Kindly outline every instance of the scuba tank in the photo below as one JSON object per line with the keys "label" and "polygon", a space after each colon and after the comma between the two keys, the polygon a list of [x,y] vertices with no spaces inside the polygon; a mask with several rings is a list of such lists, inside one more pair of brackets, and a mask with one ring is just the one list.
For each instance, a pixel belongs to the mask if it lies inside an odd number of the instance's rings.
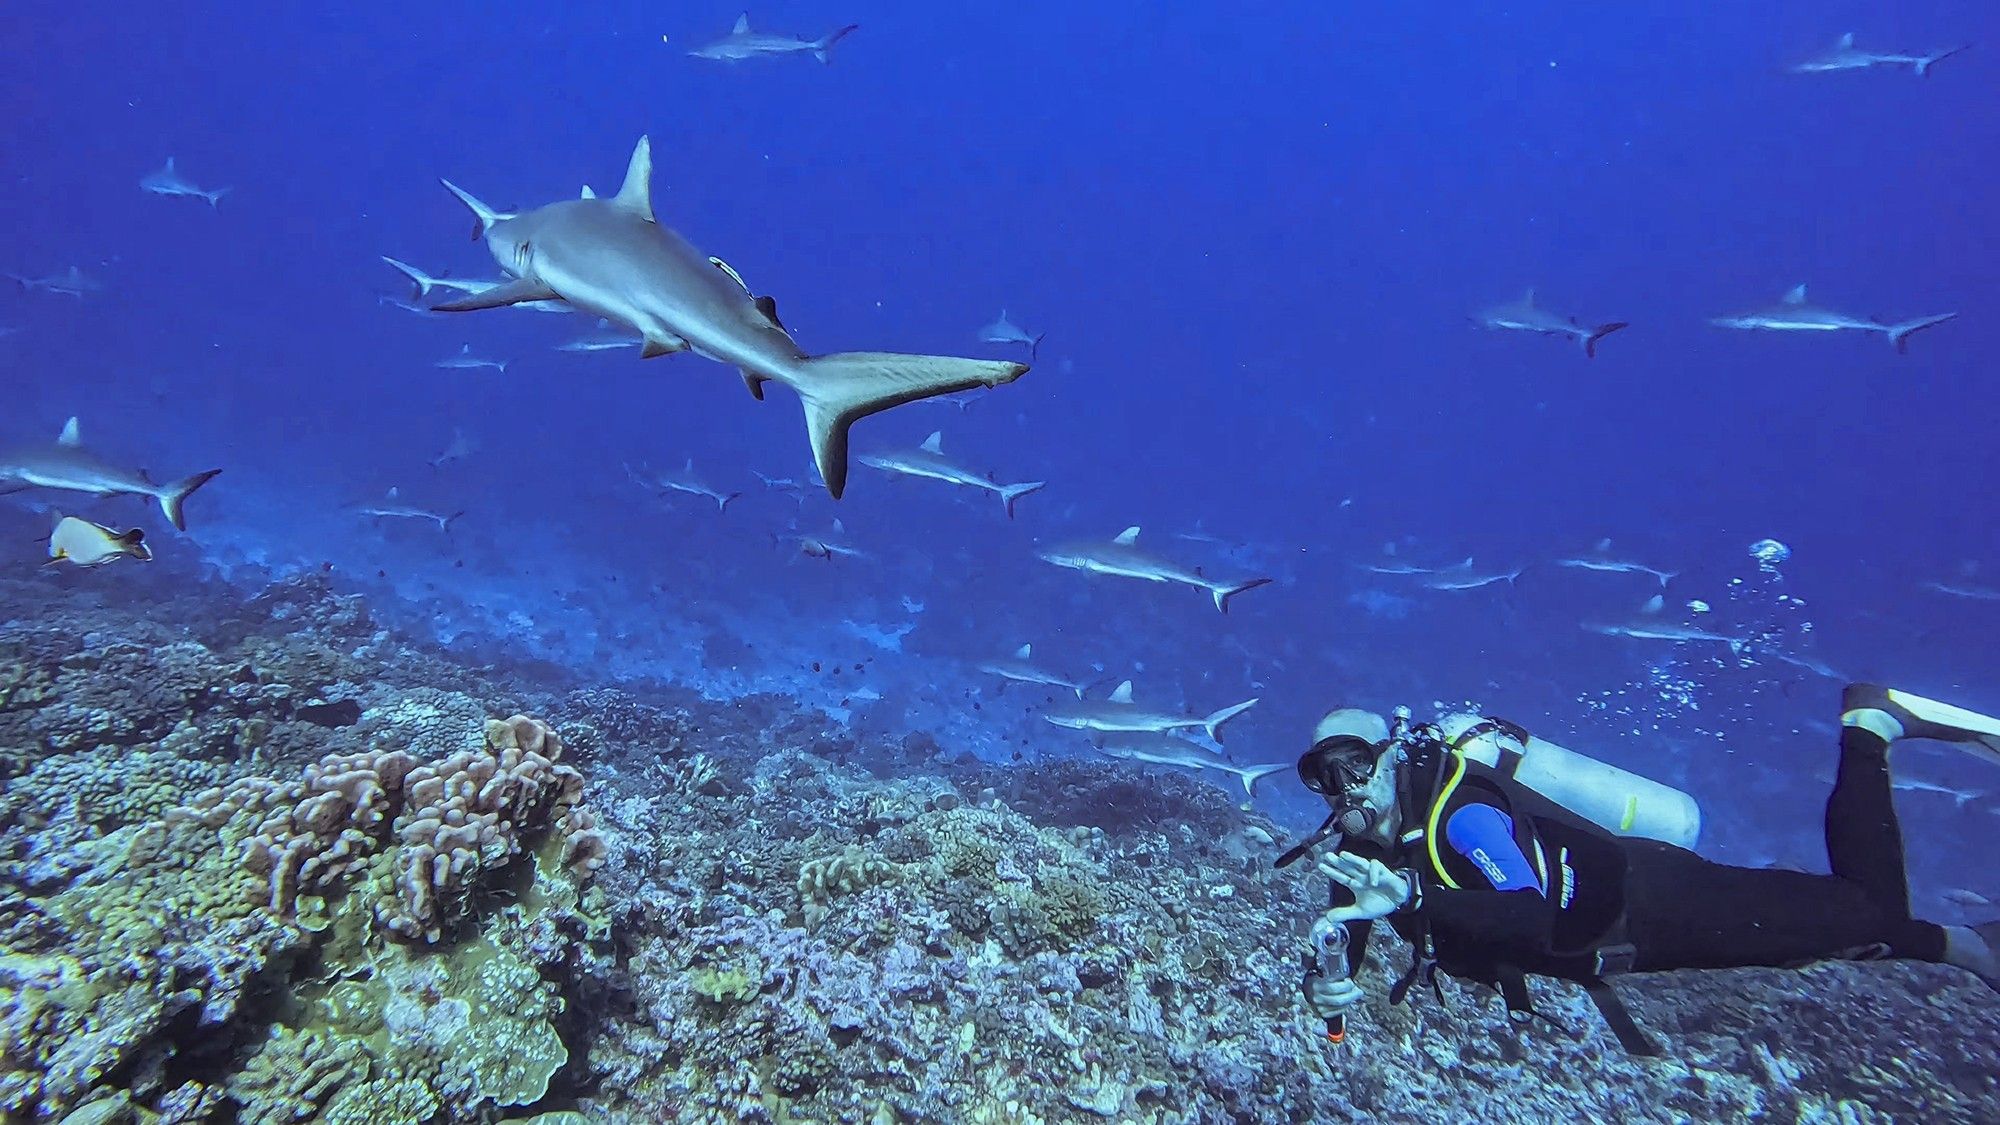
{"label": "scuba tank", "polygon": [[1514,724],[1467,714],[1454,714],[1438,720],[1437,727],[1448,745],[1468,759],[1499,770],[1544,797],[1616,835],[1655,840],[1692,850],[1697,844],[1701,820],[1699,806],[1689,794],[1585,756],[1534,735]]}

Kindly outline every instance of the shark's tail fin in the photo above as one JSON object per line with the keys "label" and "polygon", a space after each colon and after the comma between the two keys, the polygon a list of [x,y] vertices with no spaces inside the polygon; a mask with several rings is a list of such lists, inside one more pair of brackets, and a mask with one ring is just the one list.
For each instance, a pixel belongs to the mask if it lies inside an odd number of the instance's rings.
{"label": "shark's tail fin", "polygon": [[393,257],[382,255],[380,259],[402,274],[411,281],[414,287],[414,295],[418,300],[427,297],[431,289],[439,283],[439,279],[432,277],[416,267]]}
{"label": "shark's tail fin", "polygon": [[1606,336],[1629,326],[1629,322],[1611,322],[1599,325],[1579,337],[1579,341],[1588,358],[1594,358],[1597,343]]}
{"label": "shark's tail fin", "polygon": [[852,352],[812,357],[775,376],[791,385],[802,400],[815,464],[830,494],[837,500],[842,495],[847,477],[848,429],[857,420],[904,403],[975,388],[995,386],[1013,381],[1029,369],[1021,363],[951,357],[872,352]]}
{"label": "shark's tail fin", "polygon": [[1216,711],[1201,721],[1209,737],[1219,743],[1221,739],[1221,728],[1225,723],[1259,703],[1259,698],[1253,698],[1239,704]]}
{"label": "shark's tail fin", "polygon": [[472,237],[475,241],[482,237],[496,222],[505,217],[465,191],[448,181],[440,179],[441,184],[472,211],[476,219],[476,223]]}
{"label": "shark's tail fin", "polygon": [[1015,503],[1021,497],[1044,488],[1047,482],[1027,482],[1000,487],[998,491],[1009,519],[1015,517]]}
{"label": "shark's tail fin", "polygon": [[1225,614],[1228,612],[1228,601],[1238,594],[1271,583],[1274,579],[1267,577],[1257,577],[1233,584],[1213,584],[1208,587],[1218,611]]}
{"label": "shark's tail fin", "polygon": [[1930,70],[1935,64],[1968,49],[1971,44],[1963,44],[1958,46],[1938,51],[1915,61],[1914,65],[1915,73],[1920,77],[1927,77]]}
{"label": "shark's tail fin", "polygon": [[823,64],[830,64],[830,51],[835,44],[859,27],[855,25],[848,25],[829,33],[814,44],[813,55]]}
{"label": "shark's tail fin", "polygon": [[1030,363],[1038,362],[1038,353],[1039,347],[1046,335],[1045,331],[1034,336],[1030,343]]}
{"label": "shark's tail fin", "polygon": [[1246,794],[1246,804],[1255,799],[1255,788],[1257,783],[1264,778],[1293,768],[1291,764],[1285,763],[1270,764],[1249,766],[1233,771],[1243,784]]}
{"label": "shark's tail fin", "polygon": [[199,193],[213,209],[219,209],[219,202],[222,197],[233,191],[233,187],[223,187],[210,191]]}
{"label": "shark's tail fin", "polygon": [[452,524],[466,514],[466,510],[459,510],[443,517],[439,521],[441,532],[449,536]]}
{"label": "shark's tail fin", "polygon": [[195,474],[169,484],[159,492],[158,501],[165,516],[176,529],[185,530],[183,507],[186,498],[222,471],[218,469]]}
{"label": "shark's tail fin", "polygon": [[725,513],[729,504],[741,496],[741,492],[731,492],[717,497],[719,512]]}
{"label": "shark's tail fin", "polygon": [[1887,326],[1885,330],[1890,341],[1899,353],[1907,353],[1907,338],[1917,332],[1946,322],[1956,318],[1956,312],[1926,317]]}

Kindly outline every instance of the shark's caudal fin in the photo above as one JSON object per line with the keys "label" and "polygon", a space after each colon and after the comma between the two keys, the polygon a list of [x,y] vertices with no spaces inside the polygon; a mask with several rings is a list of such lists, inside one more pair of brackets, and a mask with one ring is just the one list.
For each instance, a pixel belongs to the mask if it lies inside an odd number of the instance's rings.
{"label": "shark's caudal fin", "polygon": [[1956,318],[1956,312],[1921,318],[1884,327],[1888,338],[1899,353],[1907,353],[1907,338],[1917,332],[1946,322]]}
{"label": "shark's caudal fin", "polygon": [[1264,778],[1293,768],[1289,763],[1264,764],[1234,769],[1230,771],[1237,776],[1243,785],[1246,793],[1246,802],[1255,800],[1255,785]]}
{"label": "shark's caudal fin", "polygon": [[1227,614],[1229,600],[1237,594],[1271,583],[1274,579],[1267,577],[1258,577],[1235,584],[1217,584],[1209,586],[1212,597],[1219,612]]}
{"label": "shark's caudal fin", "polygon": [[1010,519],[1015,517],[1015,502],[1021,497],[1044,488],[1047,483],[1037,481],[1005,486],[1001,486],[998,491],[1007,515]]}
{"label": "shark's caudal fin", "polygon": [[452,524],[466,514],[466,510],[461,510],[443,517],[439,519],[440,529],[442,533],[449,535]]}
{"label": "shark's caudal fin", "polygon": [[1045,337],[1046,333],[1045,331],[1034,336],[1030,343],[1030,363],[1038,362],[1038,351],[1041,343]]}
{"label": "shark's caudal fin", "polygon": [[813,53],[815,57],[823,64],[830,64],[830,51],[833,46],[847,35],[858,29],[858,24],[845,26],[826,35],[815,43]]}
{"label": "shark's caudal fin", "polygon": [[420,299],[428,296],[431,288],[438,284],[438,279],[407,263],[383,254],[381,259],[409,279],[415,287],[415,296]]}
{"label": "shark's caudal fin", "polygon": [[848,430],[855,421],[897,405],[977,387],[990,387],[1014,381],[1029,369],[1026,364],[952,357],[870,352],[839,353],[809,358],[778,377],[792,386],[802,400],[815,464],[830,494],[837,500],[843,494],[848,468]]}
{"label": "shark's caudal fin", "polygon": [[1920,77],[1927,77],[1930,70],[1935,64],[1968,49],[1971,44],[1964,44],[1958,46],[1942,50],[1916,60],[1914,64],[1915,73]]}
{"label": "shark's caudal fin", "polygon": [[1221,728],[1225,723],[1259,703],[1259,698],[1253,698],[1239,704],[1216,711],[1201,721],[1209,737],[1217,742],[1221,741]]}
{"label": "shark's caudal fin", "polygon": [[198,193],[213,209],[219,210],[219,202],[221,198],[233,191],[233,187],[225,187],[209,191]]}
{"label": "shark's caudal fin", "polygon": [[169,484],[160,491],[157,498],[164,515],[176,529],[185,530],[183,505],[188,496],[204,485],[222,470],[218,469],[195,474]]}
{"label": "shark's caudal fin", "polygon": [[1588,358],[1594,358],[1597,343],[1606,336],[1629,326],[1629,322],[1610,322],[1591,329],[1579,337],[1579,341]]}
{"label": "shark's caudal fin", "polygon": [[725,513],[730,502],[740,497],[741,492],[731,492],[717,497],[719,512]]}

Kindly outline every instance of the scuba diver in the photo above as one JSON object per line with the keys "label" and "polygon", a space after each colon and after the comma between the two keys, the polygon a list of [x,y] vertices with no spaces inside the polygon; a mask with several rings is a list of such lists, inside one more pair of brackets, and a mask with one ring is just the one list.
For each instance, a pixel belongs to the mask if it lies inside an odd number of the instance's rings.
{"label": "scuba diver", "polygon": [[1343,1036],[1345,1015],[1365,994],[1351,976],[1363,962],[1371,922],[1383,920],[1416,951],[1411,965],[1389,994],[1399,1004],[1420,979],[1442,997],[1437,971],[1495,987],[1517,1026],[1538,1018],[1525,978],[1535,974],[1581,983],[1628,1053],[1654,1056],[1660,1050],[1630,1017],[1607,979],[1621,973],[1753,966],[1796,967],[1823,960],[1912,959],[1963,967],[2000,991],[2000,920],[1970,927],[1937,925],[1911,917],[1903,845],[1892,797],[1889,751],[1897,742],[1921,738],[1955,743],[1988,761],[2000,762],[2000,720],[1894,690],[1854,683],[1844,692],[1838,773],[1827,806],[1825,831],[1832,875],[1724,865],[1694,854],[1700,812],[1688,795],[1554,745],[1502,720],[1463,715],[1412,726],[1403,707],[1391,723],[1373,712],[1340,708],[1325,715],[1297,768],[1302,782],[1331,805],[1325,824],[1278,860],[1281,868],[1323,846],[1317,869],[1331,878],[1334,904],[1314,925],[1303,990],[1335,1043]]}

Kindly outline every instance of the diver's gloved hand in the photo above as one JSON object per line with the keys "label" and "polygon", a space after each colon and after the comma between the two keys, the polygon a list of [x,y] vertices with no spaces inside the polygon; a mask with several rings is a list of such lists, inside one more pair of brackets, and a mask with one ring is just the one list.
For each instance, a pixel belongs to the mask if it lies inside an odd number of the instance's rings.
{"label": "diver's gloved hand", "polygon": [[1323,921],[1332,922],[1368,921],[1385,917],[1403,906],[1410,899],[1411,889],[1407,879],[1391,870],[1378,860],[1368,859],[1346,852],[1338,852],[1321,858],[1318,865],[1320,872],[1352,892],[1355,902],[1351,905],[1331,908],[1323,917]]}
{"label": "diver's gloved hand", "polygon": [[1316,975],[1307,979],[1302,987],[1306,1000],[1317,1016],[1324,1020],[1331,1020],[1344,1015],[1364,998],[1364,991],[1350,978],[1333,979]]}

